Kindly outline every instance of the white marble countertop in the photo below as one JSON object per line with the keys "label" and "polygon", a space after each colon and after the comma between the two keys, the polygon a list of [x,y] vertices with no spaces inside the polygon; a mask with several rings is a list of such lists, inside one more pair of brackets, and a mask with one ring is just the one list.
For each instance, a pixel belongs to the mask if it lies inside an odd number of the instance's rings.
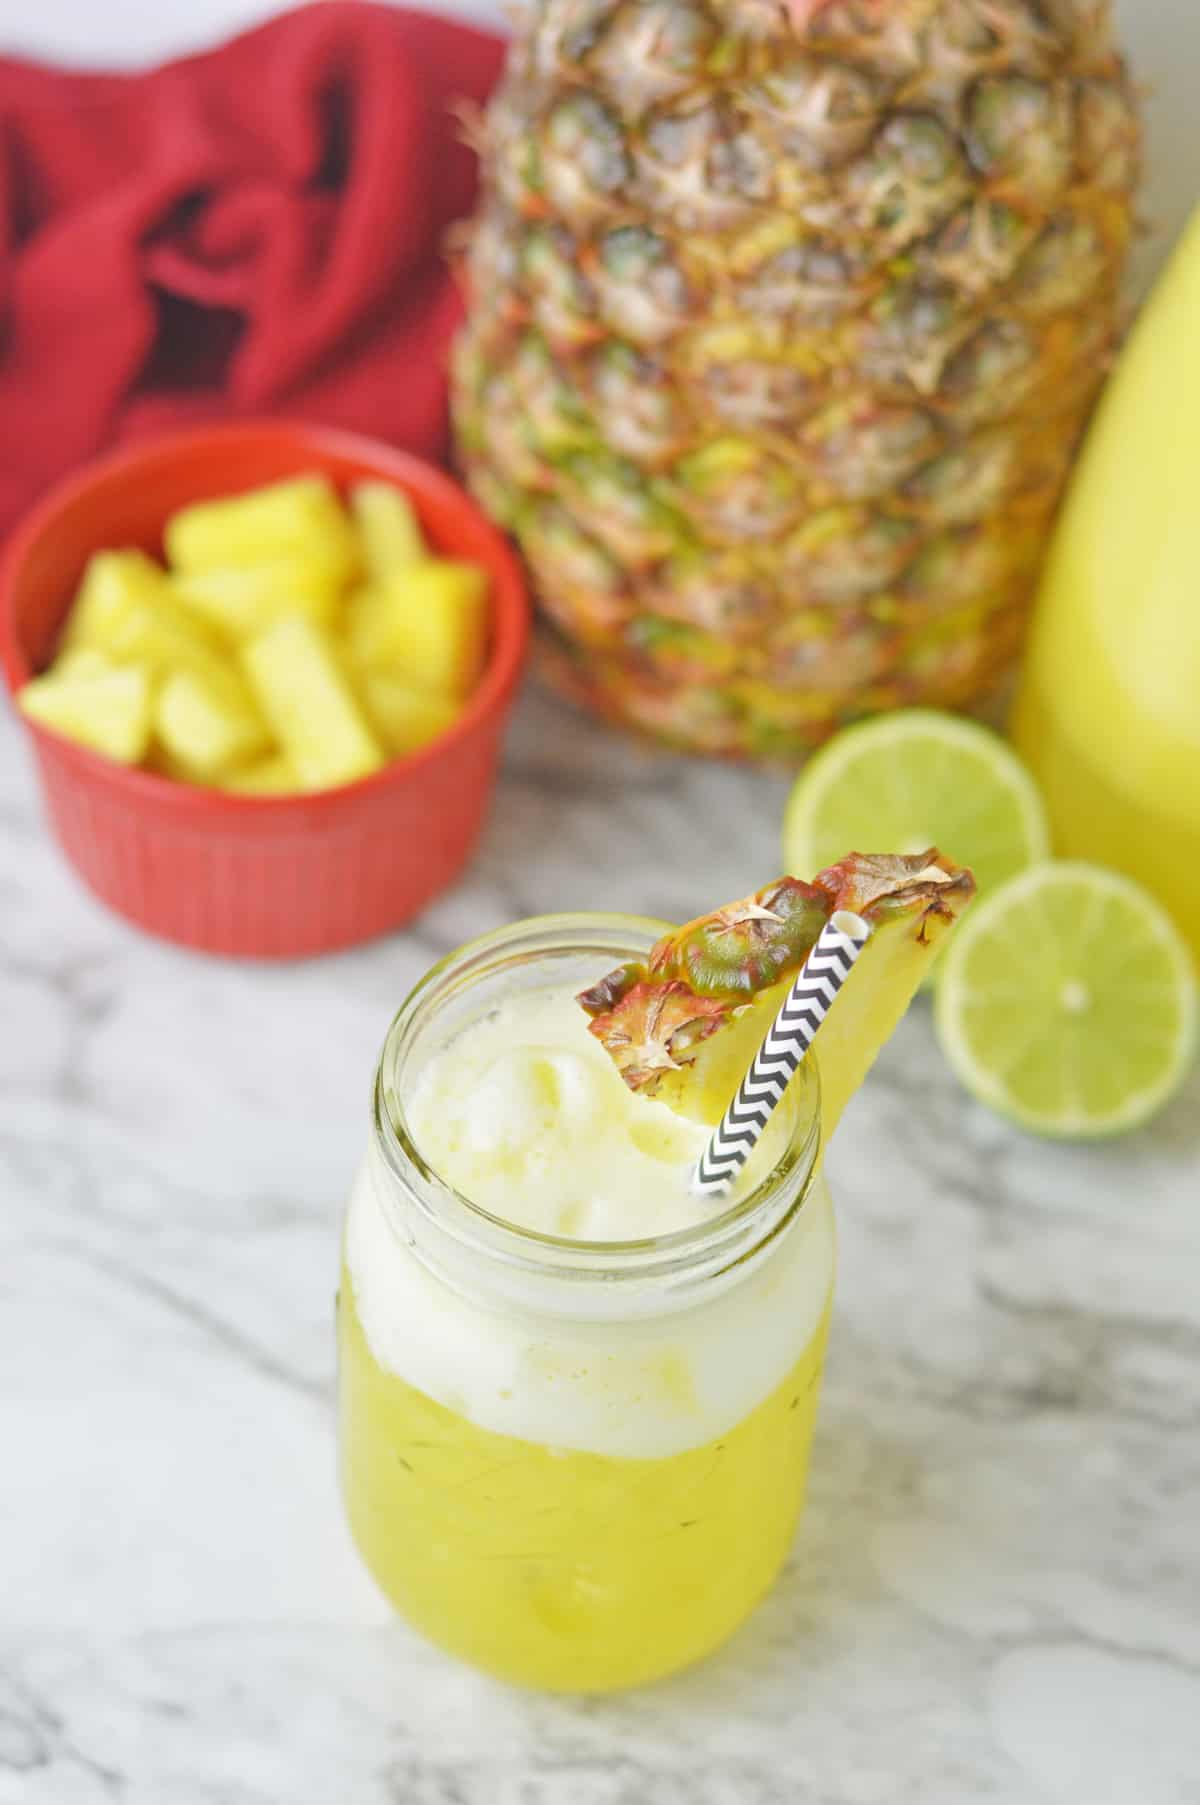
{"label": "white marble countertop", "polygon": [[430,959],[475,932],[534,910],[596,905],[681,917],[774,875],[781,782],[646,756],[536,697],[525,700],[488,836],[466,881],[408,933],[350,955],[287,968],[248,967],[192,956],[139,937],[81,893],[47,838],[15,726],[0,724],[0,1805],[900,1805],[1196,1805],[1200,1798],[1200,1081],[1150,1133],[1092,1151],[1045,1146],[1006,1129],[955,1090],[918,1005],[852,1110],[829,1160],[842,1222],[841,1286],[808,1513],[787,1573],[770,1602],[722,1654],[688,1676],[626,1699],[584,1702],[513,1694],[452,1663],[391,1618],[358,1566],[342,1524],[334,1478],[332,1306],[340,1203],[365,1138],[368,1076],[389,1014]]}

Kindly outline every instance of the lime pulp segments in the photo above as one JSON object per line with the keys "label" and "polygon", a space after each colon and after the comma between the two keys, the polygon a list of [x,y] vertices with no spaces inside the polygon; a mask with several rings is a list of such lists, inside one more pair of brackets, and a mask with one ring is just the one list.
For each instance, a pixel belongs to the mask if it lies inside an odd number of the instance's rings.
{"label": "lime pulp segments", "polygon": [[1195,1054],[1197,1028],[1196,982],[1187,947],[1163,907],[1132,880],[1091,864],[1062,862],[1040,864],[1018,875],[972,906],[951,938],[939,974],[935,1017],[943,1051],[970,1094],[1030,1130],[1058,1138],[1097,1137],[1133,1129],[1152,1117],[1179,1087]]}

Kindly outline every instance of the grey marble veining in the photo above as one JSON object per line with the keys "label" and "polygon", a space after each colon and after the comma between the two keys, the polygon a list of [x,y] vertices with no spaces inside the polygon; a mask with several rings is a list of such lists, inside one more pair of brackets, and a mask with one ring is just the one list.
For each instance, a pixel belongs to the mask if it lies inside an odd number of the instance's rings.
{"label": "grey marble veining", "polygon": [[341,1522],[333,1469],[331,1311],[340,1203],[364,1140],[367,1078],[390,1011],[430,960],[475,932],[534,910],[594,905],[681,918],[774,874],[782,782],[650,757],[538,698],[525,700],[487,839],[465,882],[405,935],[343,957],[281,969],[223,964],[143,940],[79,891],[44,832],[16,727],[0,726],[0,1805],[878,1805],[1200,1805],[1200,1079],[1151,1132],[1094,1151],[1047,1146],[1020,1136],[965,1101],[939,1059],[925,1008],[915,1009],[850,1112],[828,1162],[841,1213],[839,1301],[805,1525],[783,1583],[728,1650],[682,1679],[615,1701],[556,1700],[509,1693],[445,1659],[391,1619],[356,1563]]}

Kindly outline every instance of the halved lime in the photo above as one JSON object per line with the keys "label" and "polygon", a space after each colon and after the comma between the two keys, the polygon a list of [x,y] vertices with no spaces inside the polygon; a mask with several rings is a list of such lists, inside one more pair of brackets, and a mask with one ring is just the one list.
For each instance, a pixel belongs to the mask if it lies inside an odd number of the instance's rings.
{"label": "halved lime", "polygon": [[1197,1030],[1196,981],[1186,944],[1167,913],[1141,886],[1124,876],[1082,862],[1048,862],[1022,873],[971,906],[949,941],[937,988],[936,1020],[943,1051],[971,1095],[1035,1132],[1061,1138],[1106,1136],[1139,1126],[1159,1110],[1178,1088],[1194,1056]]}
{"label": "halved lime", "polygon": [[884,848],[910,854],[934,845],[974,872],[981,895],[1051,852],[1046,816],[1036,785],[1012,748],[994,732],[970,720],[932,710],[898,710],[842,730],[809,761],[794,785],[784,817],[784,856],[787,870],[808,879],[843,856],[848,848]]}
{"label": "halved lime", "polygon": [[[844,855],[846,848],[883,847],[895,852],[916,853],[933,845],[974,872],[980,896],[1051,853],[1048,823],[1038,788],[1015,752],[998,734],[970,720],[931,709],[897,710],[842,730],[811,759],[796,780],[785,813],[783,851],[787,871],[808,879]],[[936,980],[936,966],[925,979],[925,989]]]}

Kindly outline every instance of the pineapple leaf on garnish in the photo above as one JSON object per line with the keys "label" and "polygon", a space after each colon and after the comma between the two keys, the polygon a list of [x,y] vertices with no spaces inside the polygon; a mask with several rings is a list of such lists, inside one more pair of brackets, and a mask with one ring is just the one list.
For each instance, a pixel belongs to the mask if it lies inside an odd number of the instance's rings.
{"label": "pineapple leaf on garnish", "polygon": [[872,938],[830,1010],[813,1050],[821,1075],[823,1132],[826,1139],[922,981],[937,942],[949,931],[975,892],[973,875],[932,849],[914,856],[850,854],[809,883],[787,875],[756,893],[686,924],[660,939],[644,962],[626,962],[580,995],[578,1000],[629,1088],[667,1104],[680,1113],[712,1124],[719,1120],[795,976],[831,915],[841,909],[855,911],[873,924]]}

